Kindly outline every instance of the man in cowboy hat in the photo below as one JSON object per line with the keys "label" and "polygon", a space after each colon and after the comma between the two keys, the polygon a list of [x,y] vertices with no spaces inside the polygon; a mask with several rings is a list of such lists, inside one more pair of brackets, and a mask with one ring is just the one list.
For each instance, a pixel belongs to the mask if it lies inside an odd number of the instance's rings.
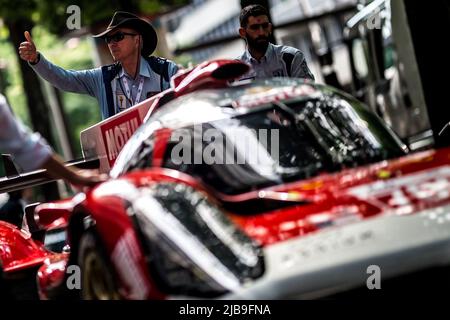
{"label": "man in cowboy hat", "polygon": [[94,37],[103,38],[107,44],[115,63],[111,65],[93,69],[76,71],[64,69],[51,63],[38,51],[28,31],[24,32],[27,41],[21,43],[19,49],[20,57],[28,62],[36,73],[56,87],[65,91],[88,94],[97,98],[101,108],[102,118],[107,118],[142,101],[151,96],[168,88],[170,79],[177,71],[178,67],[174,62],[161,58],[150,56],[157,46],[157,35],[152,25],[147,21],[127,12],[116,12],[106,30]]}

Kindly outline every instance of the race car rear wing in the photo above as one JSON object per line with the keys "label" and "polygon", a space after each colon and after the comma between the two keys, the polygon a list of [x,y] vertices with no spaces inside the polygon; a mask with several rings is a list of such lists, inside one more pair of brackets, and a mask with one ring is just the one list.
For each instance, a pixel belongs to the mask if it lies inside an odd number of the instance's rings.
{"label": "race car rear wing", "polygon": [[[10,192],[51,182],[58,180],[50,177],[45,169],[22,173],[19,173],[14,163],[9,155],[2,155],[2,158],[6,175],[6,177],[0,179],[0,193]],[[68,161],[65,165],[69,167],[76,167],[80,169],[98,169],[100,165],[99,159],[94,158],[92,159],[87,159]]]}

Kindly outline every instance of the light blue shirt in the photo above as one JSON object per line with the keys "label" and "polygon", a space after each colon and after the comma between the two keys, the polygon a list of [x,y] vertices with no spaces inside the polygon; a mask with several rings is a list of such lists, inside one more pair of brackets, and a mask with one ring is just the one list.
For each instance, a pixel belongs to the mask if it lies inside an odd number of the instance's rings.
{"label": "light blue shirt", "polygon": [[[168,88],[169,84],[161,88],[161,76],[155,73],[144,58],[141,58],[139,75],[134,79],[122,69],[112,82],[112,88],[115,105],[115,112],[117,113],[131,106],[130,100],[135,102],[136,97],[141,79],[143,79],[143,89],[139,99],[139,102],[143,101],[149,97],[162,91]],[[126,78],[131,93],[130,97],[126,95],[126,88],[123,78]]]}
{"label": "light blue shirt", "polygon": [[[43,78],[59,89],[70,92],[85,94],[95,97],[99,103],[103,119],[107,118],[108,112],[108,107],[106,93],[103,81],[103,77],[101,67],[97,68],[85,70],[66,70],[50,62],[40,52],[40,59],[38,63],[34,65],[30,64],[36,73]],[[134,81],[122,70],[111,83],[113,91],[113,96],[115,104],[115,113],[122,109],[118,104],[119,102],[128,99],[120,99],[124,94],[118,81],[120,77],[127,76],[130,80],[128,81],[132,95],[134,101],[141,77],[144,79],[144,84],[140,102],[154,94],[165,90],[169,88],[170,84],[163,79],[163,86],[161,89],[161,76],[153,71],[147,61],[141,56],[140,70],[139,75]],[[170,78],[178,71],[178,67],[173,61],[168,61],[168,71]],[[126,107],[130,107],[128,101]]]}
{"label": "light blue shirt", "polygon": [[52,150],[43,138],[37,133],[31,133],[19,122],[15,120],[7,104],[4,96],[0,95],[0,151],[3,153],[10,153],[16,162],[26,171],[34,170],[40,168],[45,161],[51,156]]}
{"label": "light blue shirt", "polygon": [[314,77],[309,68],[303,53],[299,50],[290,46],[276,45],[269,43],[268,47],[264,56],[259,61],[252,57],[247,48],[243,54],[238,59],[250,65],[251,69],[248,73],[241,77],[240,80],[249,79],[269,78],[274,77],[288,77],[289,75],[287,71],[286,65],[283,59],[283,54],[287,53],[293,56],[290,73],[291,77],[309,79],[314,81]]}

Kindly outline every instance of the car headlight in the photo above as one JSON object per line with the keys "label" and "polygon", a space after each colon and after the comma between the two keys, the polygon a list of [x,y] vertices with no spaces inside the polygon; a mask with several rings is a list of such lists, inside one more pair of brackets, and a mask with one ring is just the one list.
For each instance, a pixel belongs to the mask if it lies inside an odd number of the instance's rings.
{"label": "car headlight", "polygon": [[231,222],[217,206],[209,201],[205,195],[186,185],[171,183],[163,183],[140,189],[140,195],[132,204],[130,208],[134,214],[148,260],[150,270],[163,291],[172,294],[188,294],[198,296],[216,296],[226,292],[235,290],[247,281],[261,276],[264,270],[262,249]]}

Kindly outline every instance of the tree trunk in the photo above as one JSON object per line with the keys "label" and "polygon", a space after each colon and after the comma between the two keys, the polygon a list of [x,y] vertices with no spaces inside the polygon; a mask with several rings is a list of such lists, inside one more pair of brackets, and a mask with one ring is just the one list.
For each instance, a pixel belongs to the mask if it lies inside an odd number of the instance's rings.
{"label": "tree trunk", "polygon": [[[52,135],[50,118],[48,116],[48,108],[45,102],[44,96],[40,85],[38,77],[26,62],[19,57],[18,48],[21,42],[25,41],[23,33],[24,31],[32,29],[33,25],[31,21],[24,19],[19,19],[12,21],[8,21],[6,18],[5,23],[10,31],[10,39],[13,44],[19,63],[23,81],[23,86],[27,102],[29,113],[34,130],[40,133],[47,141],[51,146],[55,146],[55,142]],[[52,200],[60,198],[56,183],[50,183],[52,184],[47,184],[42,187],[44,196],[46,200]]]}

